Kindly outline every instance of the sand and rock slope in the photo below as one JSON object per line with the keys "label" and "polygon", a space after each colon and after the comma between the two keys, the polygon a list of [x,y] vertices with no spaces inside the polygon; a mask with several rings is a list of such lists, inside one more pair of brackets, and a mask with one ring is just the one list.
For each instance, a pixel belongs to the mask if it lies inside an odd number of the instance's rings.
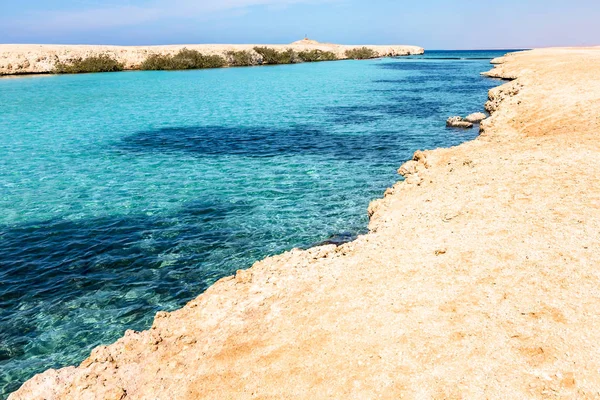
{"label": "sand and rock slope", "polygon": [[408,178],[387,190],[385,198],[371,203],[371,233],[341,247],[327,246],[304,251],[295,250],[257,263],[253,268],[222,280],[178,312],[158,314],[151,329],[140,333],[129,332],[112,346],[96,348],[82,366],[44,372],[26,383],[10,399],[279,399],[283,398],[398,399],[455,399],[600,398],[600,48],[538,50],[505,56],[491,76],[519,78],[491,91],[487,107],[494,113],[484,124],[481,138],[454,148],[421,152],[401,170]]}
{"label": "sand and rock slope", "polygon": [[267,47],[282,51],[290,49],[297,51],[314,50],[331,51],[340,59],[346,58],[345,54],[346,50],[363,47],[371,49],[380,56],[402,56],[414,54],[421,54],[425,51],[418,46],[395,45],[343,45],[324,43],[306,39],[298,41],[288,45],[265,45],[257,44],[227,45],[221,44],[187,45],[145,46],[115,46],[93,45],[47,45],[25,44],[0,44],[0,75],[39,74],[52,72],[58,62],[70,62],[77,59],[106,54],[123,64],[126,70],[138,69],[141,63],[151,54],[172,55],[184,48],[195,50],[207,55],[219,55],[225,57],[229,51],[253,51],[254,47]]}

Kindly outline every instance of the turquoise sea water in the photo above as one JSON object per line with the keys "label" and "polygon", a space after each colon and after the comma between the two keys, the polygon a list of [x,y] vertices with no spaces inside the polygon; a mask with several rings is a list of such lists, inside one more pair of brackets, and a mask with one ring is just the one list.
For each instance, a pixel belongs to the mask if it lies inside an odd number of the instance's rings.
{"label": "turquoise sea water", "polygon": [[500,82],[480,77],[480,72],[490,69],[489,60],[505,52],[429,52],[422,57],[176,72],[137,72],[0,79],[0,337],[0,399],[37,372],[80,362],[94,346],[113,342],[127,329],[147,329],[157,311],[177,309],[219,279],[262,258],[296,247],[307,247],[326,241],[341,242],[367,230],[366,206],[399,178],[394,171],[417,150],[456,145],[477,135],[477,130],[453,130],[445,128],[446,117],[482,111],[488,89]]}

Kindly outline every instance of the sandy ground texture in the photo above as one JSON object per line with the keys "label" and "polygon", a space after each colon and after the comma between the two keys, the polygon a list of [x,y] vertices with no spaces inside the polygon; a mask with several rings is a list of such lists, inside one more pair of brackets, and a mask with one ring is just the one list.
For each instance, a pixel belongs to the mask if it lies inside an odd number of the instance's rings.
{"label": "sandy ground texture", "polygon": [[252,50],[255,46],[273,48],[281,51],[289,49],[300,51],[316,49],[333,52],[340,59],[346,58],[345,51],[349,49],[364,47],[372,49],[380,56],[401,56],[415,54],[422,54],[425,50],[416,46],[394,45],[343,45],[322,43],[312,40],[301,40],[288,45],[263,45],[259,44],[233,45],[214,44],[196,45],[136,46],[68,45],[5,44],[0,44],[0,75],[10,75],[52,73],[57,62],[69,62],[79,58],[85,58],[93,55],[108,54],[123,64],[126,70],[137,69],[142,62],[151,54],[174,54],[183,48],[195,50],[205,54],[226,56],[227,51]]}
{"label": "sandy ground texture", "polygon": [[400,170],[406,177],[369,206],[371,232],[348,244],[293,251],[256,263],[252,268],[223,279],[179,311],[158,314],[151,329],[143,332],[128,331],[122,339],[107,347],[98,347],[80,366],[46,371],[24,384],[10,399],[327,399],[587,399],[600,398],[600,94],[600,48],[537,50],[503,57],[490,76],[519,78],[492,90],[487,108],[492,112],[479,139],[454,148],[420,152]]}

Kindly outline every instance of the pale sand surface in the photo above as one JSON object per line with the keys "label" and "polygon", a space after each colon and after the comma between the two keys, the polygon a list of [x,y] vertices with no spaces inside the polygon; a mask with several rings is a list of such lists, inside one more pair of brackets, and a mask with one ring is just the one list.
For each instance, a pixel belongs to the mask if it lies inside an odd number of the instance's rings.
{"label": "pale sand surface", "polygon": [[497,111],[484,124],[484,134],[477,140],[449,149],[441,149],[416,155],[419,161],[403,167],[413,173],[386,192],[385,198],[372,203],[371,233],[341,247],[327,246],[304,251],[296,250],[259,262],[253,268],[222,280],[178,312],[158,314],[151,330],[139,333],[129,332],[112,346],[97,348],[81,366],[48,371],[27,382],[11,399],[280,399],[284,398],[395,399],[506,399],[553,398],[580,399],[600,398],[600,107],[600,48],[592,49],[545,49],[505,56],[493,75],[519,79],[492,90],[489,108]]}
{"label": "pale sand surface", "polygon": [[281,51],[289,49],[299,51],[316,49],[333,52],[340,59],[345,58],[345,51],[349,49],[364,47],[372,49],[380,56],[400,56],[414,54],[422,54],[424,50],[416,46],[394,45],[342,45],[317,42],[313,40],[301,40],[288,45],[250,44],[231,45],[221,44],[198,44],[158,46],[113,46],[91,45],[48,45],[26,44],[0,44],[0,75],[47,73],[52,72],[57,62],[68,62],[78,58],[84,58],[92,55],[107,54],[124,64],[125,69],[137,69],[142,62],[151,54],[174,54],[183,48],[196,50],[204,54],[218,55],[225,56],[228,51],[251,50],[256,46],[273,48]]}

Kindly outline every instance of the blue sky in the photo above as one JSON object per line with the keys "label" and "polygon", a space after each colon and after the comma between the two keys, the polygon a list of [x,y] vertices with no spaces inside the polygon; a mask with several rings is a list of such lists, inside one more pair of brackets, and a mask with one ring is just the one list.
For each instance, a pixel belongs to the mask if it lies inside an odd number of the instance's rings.
{"label": "blue sky", "polygon": [[600,45],[600,0],[504,0],[492,2],[484,0],[460,0],[452,1],[430,0],[397,1],[387,0],[105,0],[0,0],[0,43],[140,44],[241,43],[289,43],[306,35],[320,41],[353,44],[415,44],[430,49],[521,48],[573,45]]}

